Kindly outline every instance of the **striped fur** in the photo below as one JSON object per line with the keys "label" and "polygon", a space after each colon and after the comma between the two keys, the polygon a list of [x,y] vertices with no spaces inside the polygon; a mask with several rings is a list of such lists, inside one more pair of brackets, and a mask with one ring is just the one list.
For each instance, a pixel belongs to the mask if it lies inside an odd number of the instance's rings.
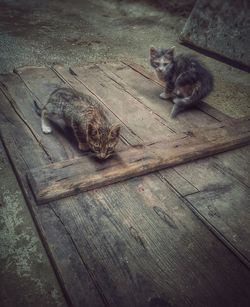
{"label": "striped fur", "polygon": [[45,133],[51,133],[52,131],[51,120],[62,119],[66,125],[72,128],[80,150],[84,151],[90,149],[100,159],[107,159],[115,150],[115,148],[119,140],[120,130],[120,126],[111,124],[98,102],[89,96],[84,94],[84,95],[70,88],[60,88],[53,91],[44,107],[40,109],[35,102],[35,107],[38,114],[41,115],[41,121],[42,131]]}

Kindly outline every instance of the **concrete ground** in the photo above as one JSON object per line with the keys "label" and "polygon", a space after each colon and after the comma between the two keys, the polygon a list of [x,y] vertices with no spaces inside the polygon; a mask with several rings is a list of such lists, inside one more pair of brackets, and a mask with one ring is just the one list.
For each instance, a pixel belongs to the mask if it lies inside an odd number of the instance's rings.
{"label": "concrete ground", "polygon": [[[89,62],[102,62],[108,60],[120,61],[123,57],[143,65],[149,69],[148,60],[148,50],[150,45],[161,46],[170,46],[175,45],[178,52],[197,53],[177,43],[178,37],[195,0],[189,0],[152,1],[146,0],[109,0],[90,1],[78,0],[31,1],[19,0],[0,0],[0,73],[12,71],[14,67],[29,65],[49,65],[55,62],[70,64],[83,64]],[[37,232],[9,162],[4,153],[4,149],[0,145],[0,278],[1,282],[0,293],[0,305],[4,307],[17,306],[66,306],[65,300]],[[205,56],[197,54],[206,64],[215,75],[215,90],[206,101],[229,115],[235,117],[250,115],[249,97],[250,95],[249,74],[240,70]]]}

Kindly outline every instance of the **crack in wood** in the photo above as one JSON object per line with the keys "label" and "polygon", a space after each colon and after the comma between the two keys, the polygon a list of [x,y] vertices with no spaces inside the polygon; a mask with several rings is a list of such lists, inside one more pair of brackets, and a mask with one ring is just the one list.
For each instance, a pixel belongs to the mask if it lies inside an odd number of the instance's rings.
{"label": "crack in wood", "polygon": [[161,208],[157,206],[154,206],[153,208],[155,212],[160,218],[162,220],[170,227],[176,229],[177,229],[177,227],[173,219]]}
{"label": "crack in wood", "polygon": [[147,249],[146,246],[146,245],[143,239],[139,233],[138,230],[131,226],[130,226],[129,230],[132,236],[136,241],[138,243],[145,249]]}

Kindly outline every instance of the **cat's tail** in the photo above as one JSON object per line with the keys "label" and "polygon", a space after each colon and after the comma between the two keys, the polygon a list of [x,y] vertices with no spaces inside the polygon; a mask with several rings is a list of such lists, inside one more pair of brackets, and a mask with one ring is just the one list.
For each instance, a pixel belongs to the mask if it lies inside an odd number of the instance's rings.
{"label": "cat's tail", "polygon": [[41,116],[42,110],[38,105],[36,101],[34,99],[34,105],[36,113],[40,116]]}

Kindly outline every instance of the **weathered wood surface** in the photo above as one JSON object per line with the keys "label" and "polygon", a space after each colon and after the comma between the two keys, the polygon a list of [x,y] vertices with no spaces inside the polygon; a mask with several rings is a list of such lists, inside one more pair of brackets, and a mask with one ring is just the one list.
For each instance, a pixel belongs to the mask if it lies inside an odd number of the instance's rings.
{"label": "weathered wood surface", "polygon": [[[4,95],[0,91],[0,124],[1,138],[13,165],[26,198],[44,244],[50,257],[57,275],[60,279],[63,290],[69,303],[75,306],[105,306],[102,300],[99,296],[99,292],[94,285],[85,266],[66,229],[52,207],[48,204],[42,208],[37,206],[29,187],[25,173],[29,168],[50,163],[53,158],[49,156],[46,147],[49,141],[44,142],[29,128],[33,128],[24,119],[29,117],[21,118],[17,113],[21,114],[17,105],[9,102]],[[22,83],[14,75],[4,76],[8,81],[8,90],[14,89],[13,95],[20,104],[19,106],[24,105],[33,99],[22,87]],[[75,295],[78,293],[86,293],[86,295]],[[29,111],[31,117],[33,112]],[[14,95],[15,90],[18,96]],[[13,83],[10,82],[11,78]]]}
{"label": "weathered wood surface", "polygon": [[81,192],[97,188],[141,175],[156,171],[167,167],[174,166],[236,148],[250,143],[250,119],[225,124],[215,125],[218,127],[190,131],[186,134],[172,138],[142,146],[133,147],[117,153],[113,158],[106,161],[98,162],[93,159],[83,158],[54,163],[42,168],[37,168],[32,170],[28,173],[29,181],[38,203],[44,203]]}
{"label": "weathered wood surface", "polygon": [[[110,78],[98,65],[91,66],[89,70],[87,69],[83,70],[83,75],[89,74],[93,69],[94,73],[93,80],[89,83],[85,82],[81,77],[82,74],[77,75],[74,68],[71,67],[70,70],[66,69],[63,66],[55,65],[54,70],[62,80],[64,80],[68,85],[72,86],[78,90],[82,91],[87,90],[95,96],[103,106],[107,107],[105,103],[111,103],[107,97],[103,96],[96,91],[96,88],[91,88],[93,83],[95,87],[95,79],[97,74],[99,76],[100,71],[104,77],[105,75],[108,85]],[[168,178],[169,181],[172,185],[180,187],[181,193],[189,194],[198,191],[194,187],[174,170],[168,169],[169,170],[160,173],[164,178]],[[135,145],[139,143],[143,143],[143,140],[149,137],[148,129],[141,129],[139,134],[133,130],[130,131],[130,134],[125,136],[126,141],[128,144]],[[160,125],[163,120],[164,115],[168,116],[167,110],[161,113],[161,117],[158,113],[157,115],[158,121],[156,122],[151,118],[152,110],[146,107],[143,107],[148,111],[143,114],[148,116],[146,117],[147,127],[151,125]],[[120,121],[123,127],[122,131],[124,131],[125,121],[128,121],[128,124],[134,128],[135,122],[133,115],[128,117],[127,112],[128,107],[126,104],[124,111],[120,113],[120,116],[115,115]],[[124,94],[123,86],[115,80],[111,80],[117,89]],[[165,120],[165,126],[167,130],[164,134],[164,136],[169,135],[170,137],[170,131],[175,132],[171,127],[170,128]],[[140,100],[135,95],[133,102],[137,105],[141,105],[140,108],[144,106]],[[122,66],[119,62],[119,65],[114,65],[114,67],[120,70],[120,67],[124,68],[124,63]],[[140,84],[141,79],[133,81]],[[107,65],[107,68],[113,68],[113,65]],[[102,79],[99,81],[102,87],[103,83]],[[113,108],[111,104],[110,109],[111,114],[113,109]],[[159,135],[159,139],[162,139],[162,135]],[[107,87],[105,91],[110,91]],[[140,124],[140,121],[136,123],[136,125]],[[130,95],[129,92],[125,94]]]}
{"label": "weathered wood surface", "polygon": [[[151,83],[151,87],[152,87],[152,82],[159,85],[161,87],[158,87],[154,86],[155,95],[159,96],[160,91],[159,93],[158,91],[165,87],[165,86],[164,82],[159,80],[155,74],[154,72],[149,72],[142,67],[142,66],[128,61],[124,61],[124,65],[130,68],[135,72],[139,73],[139,75],[137,75],[138,81],[142,79],[144,83],[146,78],[149,82],[150,83],[146,82],[149,84]],[[205,102],[196,107],[200,110],[210,116],[208,117],[203,117],[201,118],[205,120],[206,124],[208,120],[212,118],[219,121],[223,121],[230,118],[229,116],[217,109],[216,109]],[[195,125],[197,120],[199,126],[200,125],[202,121],[199,119],[202,113],[196,113],[196,112],[193,114],[199,115],[194,117],[192,115],[195,110],[191,110],[193,111],[188,114],[192,117],[188,117],[189,120],[185,120],[186,114],[188,113],[185,113],[184,119],[185,123],[185,127],[192,118],[193,120],[193,124]],[[116,74],[119,74],[118,75],[124,71],[119,69],[117,70],[116,68]],[[129,72],[130,75],[136,75],[131,71],[125,69],[126,72]],[[126,82],[132,83],[125,77],[122,73],[122,78],[126,78]],[[147,94],[149,93],[149,89],[144,88],[144,92],[146,90]],[[140,75],[145,77],[144,79],[140,78]],[[137,83],[133,85],[136,87]],[[158,99],[158,100],[162,102],[162,100]],[[157,88],[159,90],[156,92]],[[180,113],[179,117],[179,119],[181,115]]]}
{"label": "weathered wood surface", "polygon": [[[52,162],[61,162],[67,159],[76,158],[81,155],[71,138],[64,134],[64,129],[59,129],[49,136],[44,136],[41,132],[38,118],[33,109],[33,98],[42,103],[56,85],[66,86],[71,84],[78,89],[86,90],[84,84],[79,81],[79,77],[66,74],[67,70],[60,70],[60,78],[50,68],[17,70],[18,75],[1,76],[1,80],[7,86],[1,89],[13,98],[14,102],[1,95],[0,100],[0,125],[1,137],[27,199],[45,245],[70,304],[76,306],[154,306],[158,304],[169,306],[248,306],[250,298],[249,291],[250,281],[249,270],[228,248],[217,239],[186,205],[186,201],[167,182],[160,173],[149,175],[84,193],[40,206],[36,205],[25,175],[27,171],[35,167],[43,167]],[[135,132],[133,119],[126,119],[127,126],[127,137],[135,144],[146,139],[147,129],[142,129],[137,122]],[[109,79],[100,80],[96,71],[96,83],[105,85],[105,91],[96,93],[102,102],[110,108],[108,100],[110,94]],[[150,124],[161,125],[158,115],[150,120],[150,110],[142,115],[148,118]],[[180,182],[178,177],[188,183],[180,173],[173,170],[168,179]],[[126,106],[118,116],[114,115],[118,121],[126,116]],[[164,132],[162,127],[157,139],[161,138],[163,133],[171,133],[169,128]],[[198,184],[192,179],[191,187]],[[116,101],[120,101],[118,88]],[[130,142],[123,138],[126,145]],[[232,241],[229,236],[226,241]]]}
{"label": "weathered wood surface", "polygon": [[[205,191],[210,191],[210,197],[211,195],[220,202],[221,214],[215,218],[212,214],[204,214],[203,209],[209,205],[209,198],[203,198],[203,203],[192,201],[190,196],[187,204],[194,213],[198,215],[217,236],[245,261],[249,264],[250,254],[250,241],[245,239],[249,229],[246,225],[250,218],[250,214],[248,202],[249,193],[250,179],[250,145],[239,149],[214,156],[206,159],[206,163],[199,161],[188,163],[160,171],[160,175],[173,186],[175,190],[187,199],[187,196],[193,194],[193,201],[195,192],[198,198],[198,192]],[[184,131],[185,127],[189,127],[193,125],[198,128],[201,127],[211,125],[211,122],[230,121],[230,117],[204,103],[201,106],[201,110],[209,116],[201,116],[201,112],[193,110],[182,115],[173,122],[168,115],[172,106],[170,102],[162,102],[162,99],[157,98],[164,85],[157,79],[154,73],[150,73],[139,65],[125,62],[124,66],[120,64],[114,65],[105,65],[104,72],[112,71],[112,77],[117,82],[141,102],[151,109],[155,113],[162,116],[169,127],[175,131]],[[238,204],[238,191],[244,191],[241,198],[241,210],[237,212],[237,207],[234,206],[234,202]],[[224,202],[223,197],[223,190],[227,190],[227,195]],[[230,224],[226,223],[230,218]],[[195,113],[195,117],[191,116]]]}

